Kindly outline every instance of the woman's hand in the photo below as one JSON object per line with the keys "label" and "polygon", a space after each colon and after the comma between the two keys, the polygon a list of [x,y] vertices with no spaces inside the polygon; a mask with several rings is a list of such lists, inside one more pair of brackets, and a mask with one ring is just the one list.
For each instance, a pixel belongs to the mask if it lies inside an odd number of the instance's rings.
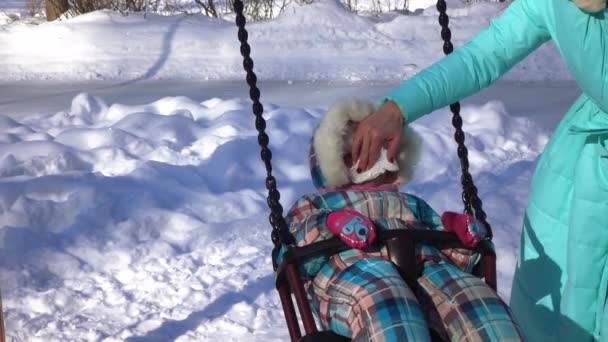
{"label": "woman's hand", "polygon": [[351,154],[353,162],[359,161],[359,172],[363,172],[373,166],[379,158],[381,149],[387,141],[388,143],[387,158],[392,162],[398,149],[400,144],[404,118],[398,106],[393,101],[387,101],[381,108],[359,123],[354,135],[353,140]]}

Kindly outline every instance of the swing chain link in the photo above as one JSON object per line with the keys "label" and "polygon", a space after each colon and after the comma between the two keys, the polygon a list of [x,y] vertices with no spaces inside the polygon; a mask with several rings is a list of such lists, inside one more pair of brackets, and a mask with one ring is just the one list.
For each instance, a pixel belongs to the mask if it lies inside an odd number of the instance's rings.
{"label": "swing chain link", "polygon": [[272,174],[272,151],[268,148],[269,138],[265,131],[266,127],[266,122],[263,116],[263,107],[260,101],[260,91],[257,86],[257,77],[253,70],[254,63],[250,56],[251,48],[247,41],[248,37],[248,33],[245,28],[246,19],[243,13],[244,3],[240,0],[234,0],[234,7],[236,14],[236,22],[238,29],[238,38],[241,45],[240,50],[243,60],[243,66],[246,72],[246,80],[250,88],[250,97],[253,103],[252,110],[255,117],[255,126],[258,133],[258,143],[261,148],[260,156],[265,165],[267,175],[265,184],[268,191],[267,203],[271,211],[269,217],[269,221],[273,228],[272,230],[271,237],[274,247],[272,253],[274,270],[278,268],[277,259],[278,254],[282,245],[295,243],[293,237],[289,232],[283,214],[283,209],[280,203],[280,194],[277,188],[277,183],[276,179]]}
{"label": "swing chain link", "polygon": [[[460,161],[462,174],[461,181],[463,187],[462,198],[464,205],[464,210],[467,214],[475,216],[479,221],[487,227],[488,231],[488,239],[492,238],[492,231],[491,227],[487,221],[487,216],[482,207],[482,202],[478,196],[478,192],[469,170],[468,151],[465,145],[465,135],[462,129],[463,121],[460,114],[461,106],[459,101],[450,105],[450,109],[453,114],[452,123],[456,131],[454,137],[457,143],[457,153]],[[450,54],[455,50],[451,41],[451,31],[449,27],[449,18],[447,14],[447,5],[445,0],[438,0],[436,6],[439,13],[438,21],[441,26],[441,37],[444,42],[443,49],[446,56]]]}

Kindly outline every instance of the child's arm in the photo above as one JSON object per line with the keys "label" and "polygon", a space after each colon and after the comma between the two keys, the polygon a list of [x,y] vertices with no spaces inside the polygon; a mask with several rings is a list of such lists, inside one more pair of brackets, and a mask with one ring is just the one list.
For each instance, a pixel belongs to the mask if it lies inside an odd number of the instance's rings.
{"label": "child's arm", "polygon": [[[329,239],[334,236],[327,226],[327,216],[331,213],[331,209],[321,208],[316,205],[310,196],[304,196],[297,201],[290,209],[285,218],[290,232],[294,238],[296,246],[301,247],[317,242]],[[321,268],[330,258],[325,255],[321,255],[300,264],[300,273],[304,278],[313,279]],[[282,246],[277,259],[278,264],[282,262],[287,246]]]}
{"label": "child's arm", "polygon": [[[415,196],[407,194],[403,194],[407,199],[408,206],[414,214],[416,220],[425,226],[433,230],[448,231],[455,232],[464,244],[473,245],[486,237],[488,231],[481,226],[476,226],[477,230],[468,230],[469,226],[463,226],[453,218],[460,218],[461,214],[449,213],[444,213],[443,217],[438,214],[427,202]],[[479,259],[479,255],[469,250],[457,248],[450,248],[440,251],[445,255],[457,266],[469,273],[477,263]],[[449,226],[444,225],[446,222]]]}
{"label": "child's arm", "polygon": [[304,196],[295,203],[289,211],[286,217],[286,221],[290,232],[293,236],[297,246],[302,247],[320,241],[326,240],[334,236],[327,226],[327,217],[331,211],[331,209],[319,208],[309,196]]}
{"label": "child's arm", "polygon": [[332,210],[324,208],[318,208],[311,199],[305,196],[294,205],[288,214],[286,220],[289,226],[290,231],[294,237],[297,246],[304,246],[336,236],[340,237],[348,246],[355,248],[363,248],[369,246],[375,238],[375,228],[373,223],[366,217],[354,210],[350,209],[344,209]]}
{"label": "child's arm", "polygon": [[453,212],[444,212],[441,216],[427,203],[423,200],[413,195],[405,194],[408,198],[408,205],[414,214],[417,221],[421,222],[428,227],[434,230],[438,230],[454,232],[464,244],[470,247],[474,247],[480,241],[487,237],[488,231],[484,225],[471,216],[466,214]]}

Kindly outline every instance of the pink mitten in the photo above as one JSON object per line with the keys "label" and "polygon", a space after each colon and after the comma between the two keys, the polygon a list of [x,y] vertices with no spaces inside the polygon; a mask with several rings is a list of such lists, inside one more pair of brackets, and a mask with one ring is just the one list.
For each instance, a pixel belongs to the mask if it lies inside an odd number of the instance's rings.
{"label": "pink mitten", "polygon": [[485,238],[487,234],[487,230],[484,224],[483,224],[470,215],[451,212],[444,212],[441,217],[441,221],[446,230],[454,232],[465,245],[469,247],[475,247],[481,240]]}
{"label": "pink mitten", "polygon": [[347,209],[342,209],[329,214],[327,218],[327,224],[330,231],[340,237],[345,243],[351,247],[359,249],[366,247],[372,244],[376,235],[374,226],[370,219],[355,210]]}

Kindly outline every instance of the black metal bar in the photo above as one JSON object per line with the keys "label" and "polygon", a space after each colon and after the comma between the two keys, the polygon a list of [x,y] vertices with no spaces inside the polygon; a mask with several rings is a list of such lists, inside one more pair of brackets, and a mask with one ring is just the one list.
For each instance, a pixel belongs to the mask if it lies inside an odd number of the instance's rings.
{"label": "black metal bar", "polygon": [[[471,250],[477,252],[482,252],[488,247],[481,243],[474,247],[465,246],[455,234],[451,232],[443,231],[424,230],[416,229],[400,229],[398,230],[385,230],[377,231],[376,245],[380,245],[389,239],[403,235],[405,235],[412,239],[415,243],[424,243],[435,246],[441,249],[448,248],[459,248]],[[332,255],[351,248],[345,244],[337,237],[333,238],[302,247],[296,247],[292,248],[293,253],[295,258],[299,260],[314,256],[323,255]]]}
{"label": "black metal bar", "polygon": [[[415,244],[426,244],[431,245],[440,249],[451,248],[456,248],[470,250],[474,252],[479,253],[483,256],[492,255],[495,260],[495,254],[492,242],[488,240],[481,241],[476,247],[469,247],[463,244],[453,232],[413,229],[400,229],[398,230],[378,230],[375,245],[380,247],[388,240],[403,236],[407,239],[409,239]],[[299,264],[308,258],[323,255],[330,256],[351,248],[337,237],[333,238],[302,247],[291,247],[285,255],[283,263],[278,267],[277,272],[276,285],[278,289],[287,281],[286,274],[286,265],[293,263]],[[479,265],[485,269],[486,265]]]}

